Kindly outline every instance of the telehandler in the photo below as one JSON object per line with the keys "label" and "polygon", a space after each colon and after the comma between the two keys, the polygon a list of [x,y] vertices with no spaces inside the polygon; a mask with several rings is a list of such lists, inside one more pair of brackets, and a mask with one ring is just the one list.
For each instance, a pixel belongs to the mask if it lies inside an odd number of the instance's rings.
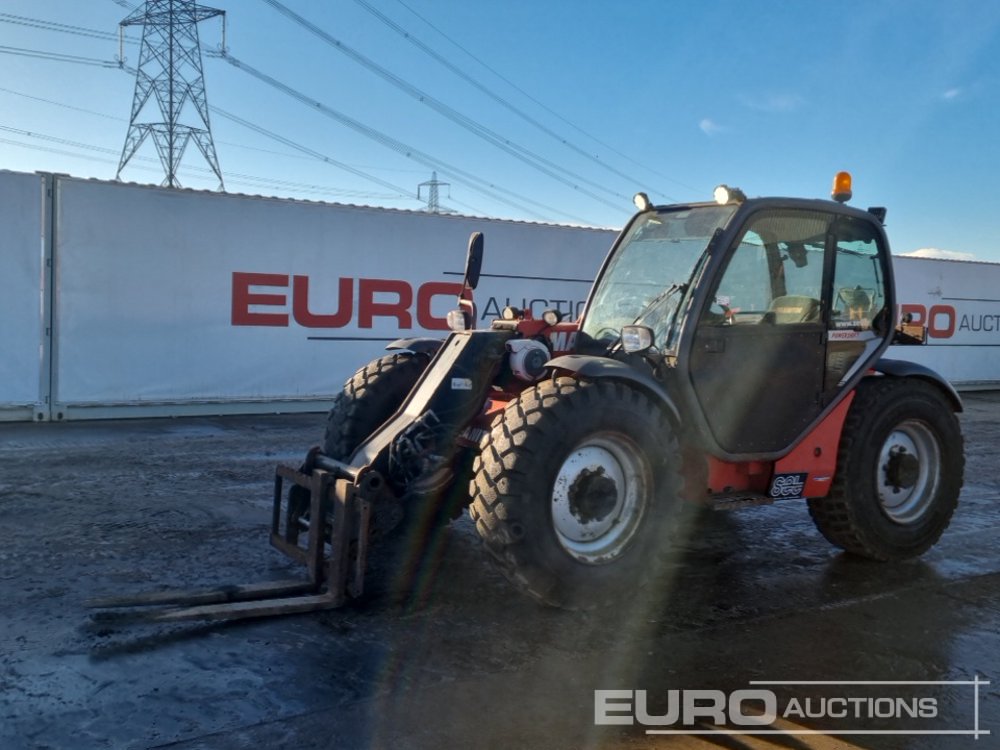
{"label": "telehandler", "polygon": [[483,235],[470,240],[463,287],[447,339],[403,338],[349,379],[330,410],[323,447],[312,449],[301,467],[277,467],[271,543],[308,566],[308,580],[104,600],[99,605],[172,604],[150,614],[151,619],[240,618],[335,607],[363,594],[369,553],[380,547],[417,542],[467,508],[487,551],[515,587],[543,602],[576,609],[620,602],[656,580],[692,506],[726,508],[802,499],[823,537],[852,554],[889,562],[921,555],[938,540],[953,515],[962,485],[964,461],[959,396],[947,381],[922,365],[883,357],[893,341],[920,341],[920,332],[898,320],[890,248],[883,225],[886,210],[850,208],[851,177],[838,173],[831,200],[747,197],[738,189],[719,186],[712,202],[655,206],[641,193],[635,197],[638,211],[622,230],[599,271],[579,321],[550,309],[537,318],[510,307],[486,329],[477,330],[473,297],[483,261]]}

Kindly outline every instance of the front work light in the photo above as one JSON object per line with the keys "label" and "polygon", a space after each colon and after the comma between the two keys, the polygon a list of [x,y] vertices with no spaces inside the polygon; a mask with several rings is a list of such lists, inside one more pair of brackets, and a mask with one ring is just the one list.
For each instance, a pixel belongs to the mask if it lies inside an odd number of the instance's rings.
{"label": "front work light", "polygon": [[628,353],[632,353],[641,352],[651,348],[654,342],[654,335],[652,330],[646,326],[630,325],[632,326],[624,326],[621,330],[621,341],[623,350]]}
{"label": "front work light", "polygon": [[542,314],[542,321],[548,326],[552,326],[556,325],[561,321],[563,316],[561,312],[553,309],[546,309]]}
{"label": "front work light", "polygon": [[733,203],[740,203],[746,200],[746,196],[742,190],[722,184],[715,188],[713,195],[716,202],[721,205],[727,205]]}
{"label": "front work light", "polygon": [[633,202],[637,209],[641,212],[647,211],[652,208],[652,203],[647,194],[643,192],[639,192],[634,195]]}
{"label": "front work light", "polygon": [[835,201],[842,203],[849,201],[852,197],[852,178],[850,173],[842,170],[835,175],[831,197]]}

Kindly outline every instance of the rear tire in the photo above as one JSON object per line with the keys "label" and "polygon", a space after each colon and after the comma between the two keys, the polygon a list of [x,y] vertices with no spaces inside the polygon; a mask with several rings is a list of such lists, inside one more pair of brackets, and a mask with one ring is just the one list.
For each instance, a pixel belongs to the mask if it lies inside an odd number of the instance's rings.
{"label": "rear tire", "polygon": [[819,531],[833,544],[857,555],[883,561],[900,560],[919,556],[935,544],[951,521],[962,486],[964,465],[963,441],[959,423],[950,403],[934,384],[914,378],[873,377],[860,383],[843,428],[834,483],[828,497],[808,500],[810,513]]}
{"label": "rear tire", "polygon": [[573,609],[587,609],[633,598],[640,588],[663,573],[680,505],[679,449],[675,431],[663,412],[644,394],[620,382],[583,381],[562,377],[542,382],[523,392],[494,422],[475,465],[470,514],[485,545],[507,578],[518,588],[542,602]]}

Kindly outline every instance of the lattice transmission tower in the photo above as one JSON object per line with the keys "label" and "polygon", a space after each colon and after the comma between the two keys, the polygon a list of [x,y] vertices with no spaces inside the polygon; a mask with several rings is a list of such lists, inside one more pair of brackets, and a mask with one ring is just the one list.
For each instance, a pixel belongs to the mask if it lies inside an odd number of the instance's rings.
{"label": "lattice transmission tower", "polygon": [[427,203],[426,210],[432,213],[450,212],[450,210],[441,208],[439,197],[439,187],[450,187],[450,183],[442,182],[437,179],[436,171],[432,171],[432,176],[431,180],[423,182],[418,185],[418,200],[421,200],[421,188],[428,187]]}
{"label": "lattice transmission tower", "polygon": [[[165,173],[163,186],[178,187],[177,171],[187,146],[193,141],[219,180],[219,189],[223,190],[223,179],[212,138],[202,64],[202,58],[197,24],[218,15],[223,17],[222,46],[225,50],[225,11],[199,5],[193,0],[147,0],[120,22],[120,35],[126,26],[142,25],[143,29],[130,122],[116,177],[120,178],[123,169],[147,138],[152,138]],[[140,117],[151,97],[155,97],[161,120],[140,122]],[[187,125],[181,121],[185,108],[197,116],[187,119]]]}

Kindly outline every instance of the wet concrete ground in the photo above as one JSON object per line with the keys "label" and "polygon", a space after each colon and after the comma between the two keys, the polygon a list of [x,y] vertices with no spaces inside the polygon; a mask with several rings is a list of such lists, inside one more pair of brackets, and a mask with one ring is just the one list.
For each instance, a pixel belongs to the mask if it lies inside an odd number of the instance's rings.
{"label": "wet concrete ground", "polygon": [[[868,563],[841,555],[814,530],[804,504],[792,502],[705,516],[682,549],[671,588],[638,597],[626,611],[581,615],[542,608],[513,591],[486,563],[468,520],[457,521],[438,538],[438,553],[407,600],[378,597],[363,607],[243,623],[90,626],[84,600],[102,594],[281,578],[296,570],[266,543],[273,464],[296,461],[322,435],[322,415],[185,419],[0,426],[0,748],[174,748],[180,749],[281,748],[980,748],[1000,745],[1000,504],[1000,394],[967,394],[963,424],[967,445],[966,485],[956,517],[940,544],[920,560],[894,566]],[[783,735],[647,735],[643,726],[594,726],[596,689],[646,690],[650,715],[668,710],[672,691],[773,689],[783,712],[795,699],[816,713],[823,699],[872,698],[932,699],[936,717],[843,719],[792,714],[776,720]],[[754,685],[749,681],[969,681],[990,680],[990,685]],[[990,735],[825,734],[829,729],[970,731],[977,727]]]}

